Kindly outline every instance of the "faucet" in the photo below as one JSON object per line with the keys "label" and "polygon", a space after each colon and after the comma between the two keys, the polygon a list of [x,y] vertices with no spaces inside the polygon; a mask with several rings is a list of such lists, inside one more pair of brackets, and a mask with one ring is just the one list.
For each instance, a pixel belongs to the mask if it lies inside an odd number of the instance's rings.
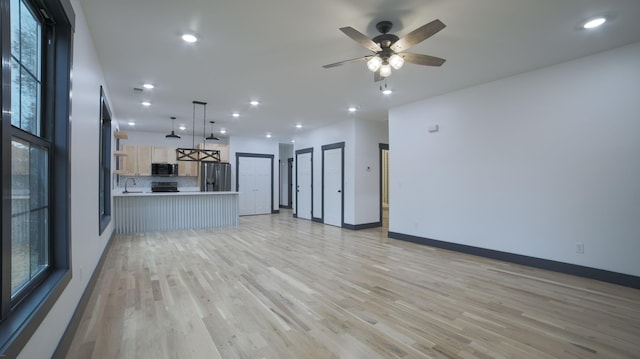
{"label": "faucet", "polygon": [[128,177],[128,179],[127,177],[125,181],[124,192],[122,193],[128,193],[127,187],[129,180],[132,180],[134,186],[135,184],[136,186],[136,182],[134,178],[130,177]]}

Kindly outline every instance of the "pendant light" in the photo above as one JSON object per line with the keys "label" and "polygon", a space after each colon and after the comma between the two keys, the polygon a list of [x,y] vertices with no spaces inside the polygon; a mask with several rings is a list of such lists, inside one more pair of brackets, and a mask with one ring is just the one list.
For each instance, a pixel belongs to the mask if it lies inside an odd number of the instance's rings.
{"label": "pendant light", "polygon": [[[213,136],[213,130],[212,133],[211,138],[205,138],[206,120],[206,102],[198,101],[193,100],[193,120],[192,143],[192,148],[176,148],[176,160],[181,161],[213,162],[220,162],[220,151],[211,149],[202,148],[203,146],[199,146],[200,148],[196,148],[195,143],[195,130],[196,106],[202,106],[203,112],[203,145],[206,139],[218,139]],[[213,124],[215,121],[209,121]]]}
{"label": "pendant light", "polygon": [[172,120],[172,129],[171,133],[166,135],[165,137],[168,138],[173,138],[178,139],[182,138],[179,135],[175,134],[175,121],[176,117],[173,117],[173,116],[169,118]]}
{"label": "pendant light", "polygon": [[220,139],[215,136],[214,137],[213,130],[213,124],[216,122],[214,121],[209,121],[211,125],[211,133],[207,138],[206,136],[206,140],[213,140],[217,141]]}

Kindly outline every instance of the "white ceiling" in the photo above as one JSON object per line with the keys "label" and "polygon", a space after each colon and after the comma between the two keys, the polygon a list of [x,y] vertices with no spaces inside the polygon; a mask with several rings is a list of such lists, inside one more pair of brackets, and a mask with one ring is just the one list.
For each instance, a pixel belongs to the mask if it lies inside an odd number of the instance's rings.
{"label": "white ceiling", "polygon": [[[256,1],[244,0],[80,0],[104,71],[112,111],[122,130],[167,133],[171,130],[170,116],[177,116],[176,125],[186,124],[185,136],[191,136],[193,100],[208,102],[206,120],[216,120],[215,133],[223,126],[230,135],[261,137],[271,131],[274,141],[287,142],[297,133],[354,117],[370,120],[386,120],[388,108],[640,41],[640,0],[333,0],[311,1],[287,0]],[[407,64],[388,79],[388,86],[394,90],[393,95],[383,96],[364,63],[354,63],[325,70],[322,65],[366,55],[370,52],[340,32],[339,27],[350,26],[371,37],[376,36],[375,24],[383,19],[394,22],[393,33],[401,37],[416,28],[437,18],[447,25],[445,29],[409,50],[448,59],[441,68]],[[605,15],[613,19],[600,29],[586,31],[577,27],[582,20],[597,15]],[[183,43],[180,36],[186,32],[195,33],[200,40],[194,44]],[[203,115],[200,105],[196,110],[197,137],[202,135]],[[152,82],[157,88],[139,93],[132,90],[146,82]],[[255,109],[248,104],[255,98],[262,103]],[[360,109],[354,115],[346,110],[352,105]],[[148,109],[140,105],[144,99],[153,103]],[[233,111],[241,113],[237,120],[230,115]],[[304,126],[300,131],[294,127],[298,122]],[[137,124],[132,128],[126,124],[132,120]]]}

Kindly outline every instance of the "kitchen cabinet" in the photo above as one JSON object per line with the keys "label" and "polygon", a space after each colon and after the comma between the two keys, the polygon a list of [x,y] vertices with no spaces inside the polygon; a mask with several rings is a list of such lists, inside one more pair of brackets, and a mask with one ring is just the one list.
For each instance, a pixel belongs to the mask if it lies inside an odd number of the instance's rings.
{"label": "kitchen cabinet", "polygon": [[191,176],[193,177],[198,176],[198,173],[200,162],[190,161],[178,161],[178,175],[181,176]]}
{"label": "kitchen cabinet", "polygon": [[122,145],[120,150],[127,155],[120,157],[120,174],[127,176],[151,176],[152,150],[152,146],[136,145]]}
{"label": "kitchen cabinet", "polygon": [[219,144],[207,143],[203,145],[201,144],[198,145],[198,148],[202,148],[212,150],[216,150],[220,151],[220,162],[224,162],[228,163],[229,161],[229,145],[227,144]]}
{"label": "kitchen cabinet", "polygon": [[166,147],[154,146],[152,150],[152,163],[165,163],[174,164],[178,163],[176,160],[176,147]]}

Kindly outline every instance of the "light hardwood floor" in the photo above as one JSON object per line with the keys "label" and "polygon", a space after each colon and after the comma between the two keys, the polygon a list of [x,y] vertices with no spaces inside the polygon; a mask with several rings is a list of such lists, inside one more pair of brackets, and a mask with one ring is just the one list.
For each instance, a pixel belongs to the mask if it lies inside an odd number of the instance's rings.
{"label": "light hardwood floor", "polygon": [[389,239],[381,229],[352,231],[291,218],[290,210],[278,215],[242,217],[237,228],[215,229],[119,236],[115,238],[84,316],[68,353],[68,358],[472,358],[637,358],[640,354],[640,291],[596,281],[472,256]]}

